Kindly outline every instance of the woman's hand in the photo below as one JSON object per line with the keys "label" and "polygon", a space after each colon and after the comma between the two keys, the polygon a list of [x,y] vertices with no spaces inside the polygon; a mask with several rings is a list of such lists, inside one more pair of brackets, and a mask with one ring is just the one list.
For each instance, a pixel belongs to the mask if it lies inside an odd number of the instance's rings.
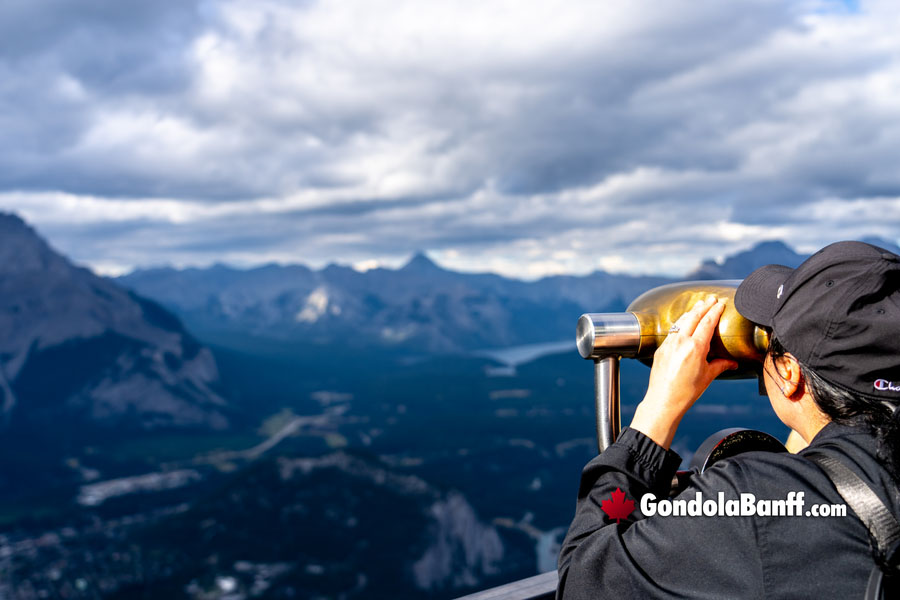
{"label": "woman's hand", "polygon": [[726,359],[707,360],[711,341],[725,307],[725,300],[712,298],[695,303],[693,308],[677,320],[678,331],[669,333],[654,355],[647,393],[635,412],[631,427],[645,434],[662,447],[669,448],[681,419],[714,379],[726,370],[737,368],[737,362]]}

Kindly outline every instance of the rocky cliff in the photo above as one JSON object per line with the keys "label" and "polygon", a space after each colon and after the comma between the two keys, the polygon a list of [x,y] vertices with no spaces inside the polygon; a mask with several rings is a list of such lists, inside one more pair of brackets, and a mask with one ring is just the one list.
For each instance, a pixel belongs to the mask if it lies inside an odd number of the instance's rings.
{"label": "rocky cliff", "polygon": [[39,426],[51,419],[148,429],[163,426],[195,426],[223,428],[228,425],[223,397],[216,391],[218,371],[212,354],[185,331],[178,319],[159,305],[73,264],[50,247],[34,230],[16,216],[0,213],[0,419],[5,425],[14,422]]}

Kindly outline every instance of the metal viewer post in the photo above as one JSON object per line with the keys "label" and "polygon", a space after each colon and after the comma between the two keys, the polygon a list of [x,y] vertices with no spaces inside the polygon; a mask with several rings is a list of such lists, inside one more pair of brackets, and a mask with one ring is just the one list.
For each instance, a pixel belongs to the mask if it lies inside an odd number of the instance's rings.
{"label": "metal viewer post", "polygon": [[624,356],[635,356],[640,348],[641,336],[640,322],[633,313],[590,313],[582,315],[578,320],[576,332],[576,344],[580,355],[586,359],[592,359],[595,364],[595,392],[596,426],[599,452],[603,452],[618,437],[621,427],[619,388],[619,359]]}

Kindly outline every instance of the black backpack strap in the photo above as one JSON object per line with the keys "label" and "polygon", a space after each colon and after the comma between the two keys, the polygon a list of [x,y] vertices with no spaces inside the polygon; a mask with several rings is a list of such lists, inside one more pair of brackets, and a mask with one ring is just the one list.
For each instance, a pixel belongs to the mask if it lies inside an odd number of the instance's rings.
{"label": "black backpack strap", "polygon": [[822,468],[833,482],[838,492],[865,524],[877,546],[878,553],[884,558],[890,550],[900,539],[900,524],[866,483],[855,473],[836,459],[816,452],[803,455]]}
{"label": "black backpack strap", "polygon": [[875,545],[876,565],[870,576],[865,598],[871,600],[883,597],[884,589],[883,574],[894,575],[897,571],[900,560],[900,524],[874,492],[856,473],[834,458],[818,453],[808,453],[803,455],[820,466],[835,486],[838,492],[866,526]]}

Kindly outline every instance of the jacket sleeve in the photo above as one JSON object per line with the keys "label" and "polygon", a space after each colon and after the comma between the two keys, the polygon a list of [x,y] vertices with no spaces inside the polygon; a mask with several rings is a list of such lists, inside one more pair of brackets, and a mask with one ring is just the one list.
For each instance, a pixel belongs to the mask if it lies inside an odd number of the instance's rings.
{"label": "jacket sleeve", "polygon": [[[711,598],[764,597],[764,590],[756,527],[752,518],[733,516],[643,516],[639,502],[645,494],[653,493],[657,500],[666,498],[681,457],[664,449],[636,430],[625,428],[617,441],[585,467],[582,474],[574,519],[561,547],[557,600],[577,600],[591,598]],[[738,461],[723,461],[704,473],[693,478],[692,485],[678,497],[685,500],[699,498],[719,501],[719,492],[723,492],[722,501],[737,500],[747,485]],[[618,487],[635,503],[633,513],[618,524],[603,512],[602,505]]]}

